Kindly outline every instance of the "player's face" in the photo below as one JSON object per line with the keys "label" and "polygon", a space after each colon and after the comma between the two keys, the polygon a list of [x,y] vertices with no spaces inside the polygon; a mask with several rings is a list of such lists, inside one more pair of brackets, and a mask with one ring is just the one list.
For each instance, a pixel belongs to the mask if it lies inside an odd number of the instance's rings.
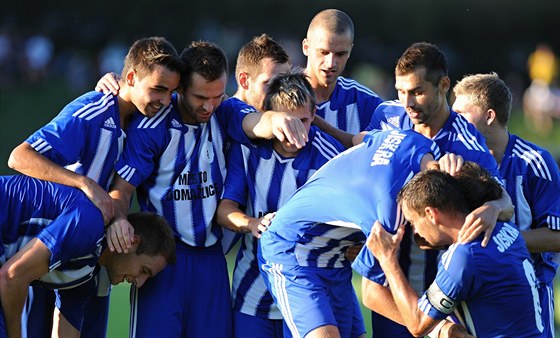
{"label": "player's face", "polygon": [[144,115],[152,118],[161,108],[170,104],[172,92],[177,89],[180,79],[180,74],[169,70],[163,66],[157,65],[153,72],[140,79],[136,73],[129,75],[133,77],[131,82],[127,79],[131,86],[131,93],[132,101],[138,110]]}
{"label": "player's face", "polygon": [[306,74],[310,77],[310,81],[314,88],[334,86],[337,79],[342,73],[350,56],[353,44],[350,31],[342,34],[335,34],[330,32],[322,27],[318,27],[310,32],[307,38],[303,40],[302,46],[304,55],[308,57],[307,61]]}
{"label": "player's face", "polygon": [[289,63],[276,63],[270,58],[261,59],[261,73],[257,74],[248,74],[248,87],[246,91],[246,102],[261,111],[263,111],[263,105],[269,80],[275,76],[282,73],[287,73],[290,69]]}
{"label": "player's face", "polygon": [[125,281],[135,285],[137,287],[141,287],[148,278],[152,277],[164,269],[166,265],[166,262],[163,256],[159,255],[155,256],[149,256],[144,254],[138,255],[132,250],[125,254],[115,254],[113,260],[105,266],[111,282],[111,284],[115,285]]}
{"label": "player's face", "polygon": [[197,73],[193,73],[190,77],[187,88],[183,90],[183,99],[181,104],[183,104],[188,116],[182,116],[185,123],[205,123],[209,121],[215,110],[222,101],[224,97],[227,80],[227,74],[225,73],[219,78],[213,81],[207,81],[204,77]]}
{"label": "player's face", "polygon": [[418,246],[422,249],[431,249],[436,248],[442,246],[439,234],[437,232],[437,228],[433,221],[426,214],[422,216],[415,211],[416,210],[409,209],[406,203],[402,203],[401,208],[405,219],[409,221],[412,227],[414,234],[414,238]]}
{"label": "player's face", "polygon": [[443,77],[440,81],[437,87],[425,79],[426,70],[422,67],[410,73],[402,75],[396,75],[395,87],[398,93],[399,100],[406,110],[406,112],[414,124],[425,124],[429,125],[433,116],[438,113],[447,105],[445,96],[447,89],[441,84]]}
{"label": "player's face", "polygon": [[[307,102],[305,106],[298,107],[294,110],[290,110],[288,107],[281,105],[273,107],[275,111],[279,111],[286,112],[296,118],[300,119],[306,130],[309,134],[310,127],[312,122],[314,118],[315,106],[311,107],[311,103]],[[301,149],[299,149],[294,145],[288,142],[288,140],[280,141],[278,139],[274,139],[275,149],[279,146],[284,156],[297,155]]]}
{"label": "player's face", "polygon": [[453,104],[452,109],[456,112],[462,115],[466,120],[472,124],[483,134],[485,134],[487,126],[484,112],[482,108],[472,103],[472,101],[468,95],[457,95]]}

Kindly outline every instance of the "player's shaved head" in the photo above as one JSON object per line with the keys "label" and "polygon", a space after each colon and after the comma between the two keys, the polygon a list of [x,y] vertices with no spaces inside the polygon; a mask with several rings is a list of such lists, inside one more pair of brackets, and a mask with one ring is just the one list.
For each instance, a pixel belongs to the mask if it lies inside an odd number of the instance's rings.
{"label": "player's shaved head", "polygon": [[341,35],[346,33],[350,33],[352,40],[354,36],[354,26],[352,21],[350,17],[345,13],[339,10],[335,9],[327,9],[320,12],[314,16],[309,25],[307,33],[308,38],[315,30],[319,29],[323,29],[334,34]]}

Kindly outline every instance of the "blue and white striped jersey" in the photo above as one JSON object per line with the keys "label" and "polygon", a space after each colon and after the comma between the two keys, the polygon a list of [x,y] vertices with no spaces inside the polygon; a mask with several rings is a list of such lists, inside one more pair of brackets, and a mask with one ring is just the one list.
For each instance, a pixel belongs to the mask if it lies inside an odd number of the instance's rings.
{"label": "blue and white striped jersey", "polygon": [[[285,158],[273,150],[272,141],[261,141],[248,145],[233,143],[228,153],[228,170],[223,197],[234,201],[245,207],[246,214],[252,217],[259,218],[268,213],[277,211],[288,200],[295,190],[304,184],[313,173],[329,160],[344,150],[343,146],[331,136],[324,133],[312,125],[309,134],[309,141],[296,157],[290,158]],[[235,310],[249,315],[272,319],[282,319],[282,316],[266,286],[260,273],[257,257],[258,240],[250,234],[243,235],[240,249],[237,256],[235,268],[233,274],[232,291]]]}
{"label": "blue and white striped jersey", "polygon": [[247,113],[255,111],[253,107],[235,98],[230,98],[222,102],[213,114],[209,122],[194,125],[183,123],[177,105],[177,96],[174,94],[170,105],[151,118],[147,118],[139,114],[135,114],[127,131],[128,136],[123,154],[115,167],[119,176],[137,188],[137,197],[141,210],[154,212],[165,217],[174,230],[175,235],[188,245],[196,247],[206,247],[214,245],[222,236],[221,227],[214,222],[214,216],[223,187],[226,172],[225,157],[225,150],[231,139],[245,144],[250,141],[242,128],[242,120]]}
{"label": "blue and white striped jersey", "polygon": [[428,152],[439,158],[439,150],[434,142],[412,131],[394,131],[374,131],[360,144],[340,154],[317,171],[305,185],[301,187],[285,205],[279,209],[269,228],[261,237],[259,246],[263,260],[281,264],[333,268],[345,267],[349,264],[343,255],[348,246],[363,242],[375,221],[379,220],[388,231],[395,232],[397,227],[405,221],[394,199],[401,187],[419,170],[422,156]]}
{"label": "blue and white striped jersey", "polygon": [[325,102],[317,104],[317,109],[316,114],[324,119],[332,125],[346,132],[354,134],[364,130],[368,125],[376,108],[383,100],[373,91],[354,80],[338,76],[336,86],[329,100]]}
{"label": "blue and white striped jersey", "polygon": [[98,272],[99,268],[96,264],[102,252],[104,240],[104,223],[101,213],[88,199],[81,191],[70,187],[21,175],[14,176],[0,176],[0,226],[1,234],[0,257],[0,266],[12,257],[32,239],[36,237],[50,249],[49,272],[33,283],[52,289],[63,289],[75,287],[88,281]]}
{"label": "blue and white striped jersey", "polygon": [[535,273],[525,243],[516,226],[509,223],[498,222],[487,247],[481,247],[482,234],[477,240],[467,244],[453,244],[442,256],[435,281],[418,301],[418,307],[426,314],[435,319],[444,319],[455,309],[454,314],[468,330],[470,334],[479,337],[541,337],[543,330]]}
{"label": "blue and white striped jersey", "polygon": [[112,180],[114,166],[123,148],[125,134],[121,128],[117,97],[111,94],[104,94],[97,92],[88,92],[68,104],[53,120],[33,134],[26,140],[35,150],[59,165],[90,178],[99,184],[104,189],[108,190]]}
{"label": "blue and white striped jersey", "polygon": [[[560,175],[558,167],[548,151],[517,136],[510,134],[507,146],[499,168],[501,175],[505,182],[506,189],[515,207],[515,212],[512,222],[518,225],[522,231],[530,229],[545,227],[555,231],[560,231]],[[556,273],[557,265],[553,260],[553,253],[547,252],[539,254],[532,254],[537,278],[542,283],[551,285]]]}
{"label": "blue and white striped jersey", "polygon": [[[436,143],[443,154],[452,153],[462,156],[465,161],[474,161],[489,171],[491,175],[501,180],[498,170],[498,165],[486,146],[485,139],[472,124],[454,111],[450,111],[450,115],[440,131],[432,140]],[[401,265],[413,287],[418,292],[422,292],[434,280],[437,264],[438,250],[420,250],[413,241],[411,232],[408,232],[401,245],[401,255],[400,259]],[[399,100],[392,100],[381,103],[375,111],[367,130],[408,130],[413,129],[414,125]]]}

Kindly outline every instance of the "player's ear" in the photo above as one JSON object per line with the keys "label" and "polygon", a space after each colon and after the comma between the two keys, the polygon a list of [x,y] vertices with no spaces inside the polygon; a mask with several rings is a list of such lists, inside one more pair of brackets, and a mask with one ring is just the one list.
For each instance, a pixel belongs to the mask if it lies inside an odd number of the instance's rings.
{"label": "player's ear", "polygon": [[497,117],[496,112],[494,109],[488,109],[486,112],[486,125],[491,125],[495,120],[496,122]]}
{"label": "player's ear", "polygon": [[128,86],[133,86],[135,82],[135,76],[136,74],[134,69],[132,68],[131,68],[127,71],[125,80]]}
{"label": "player's ear", "polygon": [[245,72],[240,72],[238,75],[238,80],[239,84],[243,89],[247,90],[249,86],[249,77],[247,73]]}
{"label": "player's ear", "polygon": [[438,86],[441,92],[446,93],[449,91],[451,85],[450,82],[450,78],[447,76],[443,76],[440,80],[438,84]]}
{"label": "player's ear", "polygon": [[305,56],[309,56],[309,44],[307,38],[304,38],[302,42],[302,49],[303,53]]}
{"label": "player's ear", "polygon": [[426,216],[430,221],[435,222],[435,221],[437,217],[437,209],[433,208],[434,207],[426,206],[424,210]]}
{"label": "player's ear", "polygon": [[132,245],[139,244],[141,240],[141,237],[136,234],[134,234],[132,238],[131,243]]}

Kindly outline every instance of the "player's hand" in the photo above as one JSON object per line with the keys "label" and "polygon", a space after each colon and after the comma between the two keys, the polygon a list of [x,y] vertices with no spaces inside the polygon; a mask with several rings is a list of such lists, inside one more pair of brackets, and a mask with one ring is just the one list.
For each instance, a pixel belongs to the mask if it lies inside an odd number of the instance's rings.
{"label": "player's hand", "polygon": [[271,120],[272,126],[272,131],[274,135],[278,140],[282,141],[286,140],[290,143],[294,145],[299,149],[304,147],[308,140],[308,132],[300,119],[297,118],[285,113],[279,112],[273,116]]}
{"label": "player's hand", "polygon": [[458,242],[463,244],[471,242],[479,236],[484,231],[484,237],[481,245],[485,248],[489,241],[499,215],[499,210],[491,202],[487,202],[473,211],[467,216],[463,225],[458,235]]}
{"label": "player's hand", "polygon": [[357,244],[359,245],[354,245],[347,248],[345,252],[345,258],[351,262],[353,262],[364,245],[365,244]]}
{"label": "player's hand", "polygon": [[477,338],[467,333],[469,332],[465,329],[462,325],[451,322],[447,322],[441,329],[439,333],[438,338]]}
{"label": "player's hand", "polygon": [[84,179],[81,187],[80,188],[88,198],[101,212],[103,216],[104,224],[107,225],[111,221],[114,216],[114,201],[105,190],[100,187],[97,183],[89,178],[84,176]]}
{"label": "player's hand", "polygon": [[110,93],[117,96],[120,88],[119,84],[120,76],[115,73],[111,72],[104,75],[96,84],[95,91],[102,92],[105,94],[109,94]]}
{"label": "player's hand", "polygon": [[448,173],[453,176],[456,172],[460,170],[464,163],[464,159],[459,155],[457,155],[453,153],[447,153],[440,158],[438,162],[439,164],[439,169]]}
{"label": "player's hand", "polygon": [[132,243],[134,234],[134,229],[131,225],[126,218],[118,218],[111,223],[106,230],[106,237],[109,250],[113,252],[115,251],[118,253],[127,253],[130,248],[132,247]]}
{"label": "player's hand", "polygon": [[257,237],[254,232],[253,234],[255,237],[260,238],[261,234],[266,231],[267,231],[269,226],[271,225],[271,221],[274,217],[275,216],[275,212],[272,213],[269,213],[260,218],[260,221],[256,229],[256,234],[259,236]]}
{"label": "player's hand", "polygon": [[373,226],[371,232],[366,241],[366,246],[381,263],[398,259],[398,253],[401,241],[404,234],[404,227],[400,226],[394,236],[385,230],[379,221],[376,221]]}

